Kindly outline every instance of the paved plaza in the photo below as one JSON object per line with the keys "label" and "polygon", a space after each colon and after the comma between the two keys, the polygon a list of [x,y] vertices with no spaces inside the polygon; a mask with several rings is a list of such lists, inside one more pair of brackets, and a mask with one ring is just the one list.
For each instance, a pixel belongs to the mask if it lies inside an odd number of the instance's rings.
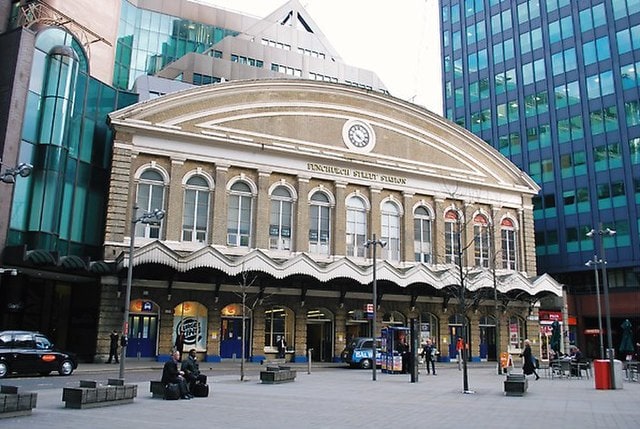
{"label": "paved plaza", "polygon": [[[169,401],[151,398],[148,382],[139,384],[138,395],[133,404],[80,410],[64,408],[61,389],[46,388],[38,389],[38,404],[32,415],[10,419],[0,419],[0,427],[62,429],[85,428],[185,428],[362,428],[366,427],[421,428],[441,428],[450,427],[475,429],[505,427],[526,427],[634,429],[640,427],[640,383],[625,381],[621,390],[597,390],[593,379],[530,378],[528,392],[522,397],[506,397],[503,392],[504,376],[497,375],[494,364],[470,364],[468,374],[470,394],[462,394],[462,374],[455,364],[440,364],[437,376],[427,376],[422,370],[417,383],[410,383],[410,375],[392,375],[378,372],[376,381],[372,381],[372,370],[349,369],[343,366],[312,367],[309,374],[306,365],[293,365],[298,371],[296,382],[273,385],[260,384],[259,378],[260,364],[245,364],[245,381],[240,381],[239,363],[210,364],[201,362],[201,367],[208,376],[211,392],[209,397],[189,400]],[[103,364],[83,364],[83,372],[114,368]],[[160,375],[161,363],[137,364],[139,369],[157,368]],[[17,384],[9,379],[1,384]],[[136,371],[135,363],[127,370]],[[239,368],[236,374],[230,366]]]}

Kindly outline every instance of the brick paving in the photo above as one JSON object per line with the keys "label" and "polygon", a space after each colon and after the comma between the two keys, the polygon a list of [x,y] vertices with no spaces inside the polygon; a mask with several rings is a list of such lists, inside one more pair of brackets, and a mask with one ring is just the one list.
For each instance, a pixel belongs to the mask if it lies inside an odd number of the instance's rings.
{"label": "brick paving", "polygon": [[[314,367],[308,375],[306,365],[292,365],[299,371],[294,383],[270,385],[259,384],[259,364],[246,364],[245,381],[240,381],[239,362],[217,364],[201,363],[210,380],[210,397],[189,400],[167,401],[151,398],[148,382],[139,384],[138,395],[133,404],[83,410],[65,409],[61,399],[61,389],[38,389],[38,405],[31,416],[0,420],[0,427],[63,429],[83,428],[201,428],[361,428],[366,427],[439,428],[450,427],[475,429],[523,426],[527,427],[635,429],[640,426],[640,383],[625,381],[621,390],[596,390],[594,379],[530,379],[527,393],[522,397],[506,397],[503,392],[504,376],[497,375],[494,364],[469,364],[469,394],[462,393],[462,374],[455,364],[439,364],[437,377],[421,373],[417,383],[411,383],[409,375],[377,373],[377,381],[372,381],[372,371],[349,369],[341,365]],[[86,364],[81,367],[87,371],[112,367],[102,364]],[[127,365],[160,369],[161,364],[135,362]]]}

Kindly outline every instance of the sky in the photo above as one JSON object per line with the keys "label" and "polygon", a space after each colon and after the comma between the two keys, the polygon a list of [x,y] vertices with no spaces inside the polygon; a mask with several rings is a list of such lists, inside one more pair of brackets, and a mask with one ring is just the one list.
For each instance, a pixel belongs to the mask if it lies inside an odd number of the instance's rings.
{"label": "sky", "polygon": [[[299,0],[325,36],[347,64],[376,72],[393,96],[421,105],[436,113],[442,114],[442,104],[438,30],[438,0],[397,0],[393,3],[386,0]],[[287,0],[195,0],[261,18],[266,16],[287,2]]]}

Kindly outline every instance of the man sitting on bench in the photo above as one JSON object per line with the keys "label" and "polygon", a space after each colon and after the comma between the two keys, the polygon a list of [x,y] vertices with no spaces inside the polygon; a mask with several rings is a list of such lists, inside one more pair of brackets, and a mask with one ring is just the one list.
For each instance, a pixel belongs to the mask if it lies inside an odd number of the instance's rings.
{"label": "man sitting on bench", "polygon": [[206,384],[207,380],[206,376],[200,373],[199,367],[199,363],[197,361],[197,357],[196,350],[192,348],[189,352],[187,359],[183,360],[181,367],[181,371],[182,370],[189,386],[190,392],[194,392],[194,384],[199,383]]}
{"label": "man sitting on bench", "polygon": [[194,396],[190,392],[186,381],[184,377],[184,372],[178,369],[178,364],[180,360],[180,352],[176,350],[172,355],[172,359],[164,364],[162,377],[161,381],[166,384],[177,384],[179,387],[181,399],[190,399]]}

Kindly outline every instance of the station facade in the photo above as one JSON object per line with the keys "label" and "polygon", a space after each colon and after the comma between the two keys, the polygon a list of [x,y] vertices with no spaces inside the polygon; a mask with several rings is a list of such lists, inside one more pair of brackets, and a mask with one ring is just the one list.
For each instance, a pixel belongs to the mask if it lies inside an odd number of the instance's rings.
{"label": "station facade", "polygon": [[[454,356],[456,338],[465,337],[472,360],[495,360],[500,350],[518,350],[525,338],[540,339],[539,310],[546,297],[562,297],[562,287],[549,276],[536,276],[532,200],[540,188],[502,155],[464,129],[420,107],[385,94],[343,84],[291,79],[238,80],[185,90],[124,108],[109,115],[114,140],[103,258],[118,269],[101,277],[99,339],[122,325],[122,303],[127,287],[127,269],[132,265],[128,355],[166,359],[176,346],[184,350],[195,348],[209,361],[243,357],[255,361],[275,357],[277,337],[285,337],[289,361],[335,361],[350,338],[371,335],[372,278],[377,280],[377,327],[407,326],[412,319],[419,323],[421,340],[429,337],[436,341],[444,359]],[[163,220],[147,223],[143,214],[163,209]],[[96,359],[109,356],[107,344],[98,343]],[[462,305],[459,285],[463,284],[465,301]],[[128,253],[134,235],[134,253]]]}

